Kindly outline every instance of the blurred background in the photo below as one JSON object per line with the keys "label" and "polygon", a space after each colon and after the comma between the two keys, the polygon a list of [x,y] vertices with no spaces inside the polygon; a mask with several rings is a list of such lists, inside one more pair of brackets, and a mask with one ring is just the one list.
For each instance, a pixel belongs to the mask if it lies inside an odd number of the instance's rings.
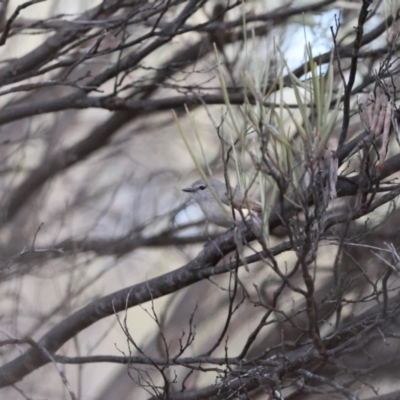
{"label": "blurred background", "polygon": [[[182,135],[202,168],[223,180],[224,170],[229,174],[232,186],[244,183],[236,168],[252,164],[250,157],[241,164],[223,158],[236,138],[235,119],[244,121],[246,94],[260,93],[268,104],[288,104],[276,110],[283,128],[296,148],[301,124],[305,125],[289,70],[300,80],[311,79],[303,63],[313,55],[320,78],[331,72],[332,120],[326,138],[327,148],[337,149],[342,123],[342,76],[348,79],[353,45],[362,4],[358,1],[191,1],[31,1],[3,0],[0,4],[0,179],[1,195],[0,260],[0,326],[1,340],[31,338],[36,341],[74,312],[104,296],[177,269],[196,257],[206,243],[227,230],[205,223],[203,214],[182,189],[201,177]],[[195,332],[194,342],[184,350],[185,358],[205,353],[219,341],[214,357],[232,357],[239,354],[267,311],[262,302],[273,304],[274,314],[247,352],[249,359],[285,341],[296,343],[307,330],[305,297],[282,286],[282,280],[263,262],[251,266],[251,272],[239,270],[239,289],[232,274],[217,275],[122,313],[104,318],[78,333],[57,351],[57,356],[138,355],[158,359],[179,351],[181,338]],[[323,307],[340,300],[328,298],[341,267],[349,277],[342,289],[344,308],[326,311],[326,324],[320,326],[321,335],[329,336],[335,328],[335,318],[346,318],[382,302],[385,249],[393,256],[398,236],[396,204],[387,202],[386,208],[323,236],[315,265],[315,301]],[[163,377],[150,361],[148,367],[106,362],[65,363],[58,359],[0,390],[0,399],[127,399],[162,398]],[[300,371],[279,388],[282,397],[262,385],[242,398],[367,398],[399,389],[397,356],[397,341],[388,339],[383,343],[367,345],[330,366],[315,363],[308,370],[339,383],[336,387]],[[348,141],[367,129],[360,104],[376,91],[376,82],[389,82],[383,86],[396,102],[398,1],[375,1],[364,27],[364,38],[352,94]],[[165,372],[177,394],[184,388],[192,390],[192,398],[213,398],[193,391],[223,381],[219,368],[202,373],[201,367],[190,372],[183,366],[172,366]],[[328,216],[361,208],[357,195],[331,203]],[[3,368],[31,346],[21,343],[1,346]],[[361,172],[358,148],[339,172],[351,178]],[[296,250],[276,255],[275,261],[284,270],[296,264]],[[268,247],[277,246],[289,238],[287,228],[268,233]],[[270,212],[279,197],[273,184],[267,183],[265,206]],[[119,322],[126,317],[126,327],[140,350],[133,348]],[[339,252],[343,235],[358,244]],[[237,313],[230,309],[232,289],[237,290]],[[393,133],[388,155],[397,155],[398,146]],[[390,296],[395,294],[398,273],[390,277]],[[341,50],[341,68],[330,59]],[[263,190],[257,182],[251,190],[260,197]],[[320,132],[315,131],[310,141],[315,142]],[[358,246],[360,237],[368,250]],[[277,290],[283,291],[278,300],[274,297]],[[232,99],[227,107],[227,92]]]}

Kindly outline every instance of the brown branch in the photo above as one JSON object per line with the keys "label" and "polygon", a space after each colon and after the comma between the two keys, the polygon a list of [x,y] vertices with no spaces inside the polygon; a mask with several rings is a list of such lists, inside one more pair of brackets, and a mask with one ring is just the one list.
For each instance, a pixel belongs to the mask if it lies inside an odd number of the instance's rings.
{"label": "brown branch", "polygon": [[346,139],[350,120],[350,105],[351,93],[355,80],[357,70],[358,56],[362,43],[364,27],[369,11],[368,8],[372,4],[372,0],[364,0],[359,14],[358,25],[355,29],[356,29],[356,37],[355,37],[349,77],[345,90],[343,105],[343,120],[341,134],[340,133],[338,148],[340,149],[343,145]]}

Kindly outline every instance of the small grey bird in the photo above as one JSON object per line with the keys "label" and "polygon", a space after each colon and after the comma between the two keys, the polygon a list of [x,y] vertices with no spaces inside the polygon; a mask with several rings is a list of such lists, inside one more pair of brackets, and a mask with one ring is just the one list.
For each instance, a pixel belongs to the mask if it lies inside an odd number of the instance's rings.
{"label": "small grey bird", "polygon": [[193,198],[199,205],[205,216],[208,221],[223,227],[231,227],[235,225],[236,221],[241,221],[241,217],[239,212],[237,212],[237,217],[235,220],[232,215],[231,202],[234,209],[245,209],[251,212],[260,213],[262,212],[262,207],[259,202],[246,196],[246,198],[239,189],[231,189],[231,193],[232,199],[230,200],[226,184],[214,178],[209,178],[208,180],[214,191],[220,200],[221,205],[217,200],[205,181],[201,179],[193,183],[191,187],[182,189],[184,191],[190,193]]}

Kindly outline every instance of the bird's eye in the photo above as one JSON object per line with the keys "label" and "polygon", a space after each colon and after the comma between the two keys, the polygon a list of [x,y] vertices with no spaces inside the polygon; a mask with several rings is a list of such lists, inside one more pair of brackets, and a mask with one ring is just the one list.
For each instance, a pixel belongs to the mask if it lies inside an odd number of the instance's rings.
{"label": "bird's eye", "polygon": [[198,187],[200,188],[198,189],[202,190],[206,189],[206,186],[204,185],[202,185]]}

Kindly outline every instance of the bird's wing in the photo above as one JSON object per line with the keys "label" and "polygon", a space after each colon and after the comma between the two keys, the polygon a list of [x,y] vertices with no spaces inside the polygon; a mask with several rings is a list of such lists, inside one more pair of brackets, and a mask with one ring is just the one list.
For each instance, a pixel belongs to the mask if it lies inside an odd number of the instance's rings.
{"label": "bird's wing", "polygon": [[262,205],[258,201],[248,198],[243,198],[239,201],[235,201],[235,199],[233,200],[233,204],[235,208],[241,208],[256,212],[257,213],[262,213]]}
{"label": "bird's wing", "polygon": [[[257,213],[262,213],[262,204],[259,202],[251,198],[247,197],[245,198],[241,191],[240,190],[236,188],[234,191],[232,188],[232,203],[234,208],[239,209],[247,209],[253,211]],[[220,200],[226,205],[230,206],[230,203],[229,198],[227,193],[226,192],[222,199]]]}

